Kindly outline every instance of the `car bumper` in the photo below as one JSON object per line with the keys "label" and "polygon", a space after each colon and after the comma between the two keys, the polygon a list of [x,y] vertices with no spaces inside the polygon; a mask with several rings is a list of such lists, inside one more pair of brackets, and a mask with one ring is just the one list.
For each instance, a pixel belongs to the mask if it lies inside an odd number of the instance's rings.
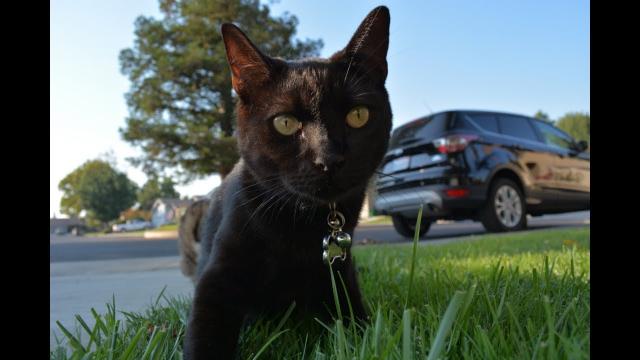
{"label": "car bumper", "polygon": [[[440,184],[389,191],[377,194],[374,205],[376,211],[380,213],[389,215],[394,214],[399,214],[406,217],[415,218],[421,205],[423,206],[423,217],[438,218],[444,218],[455,217],[459,215],[467,215],[476,211],[481,208],[485,200],[483,196],[484,188],[477,186],[456,187]],[[469,190],[468,196],[460,197],[451,197],[446,194],[448,189],[464,189]]]}
{"label": "car bumper", "polygon": [[418,189],[412,188],[388,192],[378,195],[375,201],[375,209],[384,214],[414,212],[423,204],[423,214],[428,214],[435,215],[442,212],[442,197],[436,191],[427,189]]}
{"label": "car bumper", "polygon": [[[408,217],[416,218],[419,207],[423,204],[423,217],[444,218],[468,217],[476,211],[483,205],[486,198],[487,189],[485,184],[472,179],[466,170],[448,165],[444,165],[396,174],[378,179],[377,184],[378,193],[373,206],[377,212],[384,214],[398,214]],[[452,196],[446,191],[452,189],[463,189],[469,192],[464,196]]]}

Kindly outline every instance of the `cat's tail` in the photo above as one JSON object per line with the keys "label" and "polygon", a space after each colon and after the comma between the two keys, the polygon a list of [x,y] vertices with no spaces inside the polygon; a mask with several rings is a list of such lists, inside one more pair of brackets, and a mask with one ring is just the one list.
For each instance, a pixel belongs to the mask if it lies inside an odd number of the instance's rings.
{"label": "cat's tail", "polygon": [[199,232],[200,226],[205,215],[209,204],[209,199],[202,199],[191,204],[187,209],[180,221],[178,246],[181,257],[180,262],[181,273],[190,278],[195,282],[195,277],[200,246]]}

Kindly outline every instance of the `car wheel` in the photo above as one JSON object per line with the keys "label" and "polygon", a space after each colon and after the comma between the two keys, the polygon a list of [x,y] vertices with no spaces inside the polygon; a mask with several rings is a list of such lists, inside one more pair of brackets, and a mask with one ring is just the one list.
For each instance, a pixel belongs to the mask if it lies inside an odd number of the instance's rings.
{"label": "car wheel", "polygon": [[[405,237],[413,238],[415,234],[415,227],[417,219],[410,219],[400,215],[392,215],[392,220],[395,230],[401,235]],[[419,232],[419,236],[422,237],[427,233],[431,225],[431,221],[423,219],[421,222],[421,224]]]}
{"label": "car wheel", "polygon": [[523,194],[519,186],[513,181],[509,179],[501,178],[492,183],[488,198],[480,214],[480,219],[485,229],[491,232],[501,232],[519,230],[526,228],[527,224],[526,209],[526,205]]}

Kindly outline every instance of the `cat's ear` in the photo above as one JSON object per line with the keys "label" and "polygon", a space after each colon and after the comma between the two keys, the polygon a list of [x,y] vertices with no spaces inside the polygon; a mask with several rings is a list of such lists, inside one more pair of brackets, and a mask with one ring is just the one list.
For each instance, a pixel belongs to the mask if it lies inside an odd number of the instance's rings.
{"label": "cat's ear", "polygon": [[232,75],[232,85],[235,91],[241,96],[248,95],[252,87],[259,86],[268,80],[270,76],[270,59],[263,54],[259,50],[238,27],[230,23],[226,23],[221,26],[221,31],[226,51],[228,63],[229,63]]}
{"label": "cat's ear", "polygon": [[379,6],[372,10],[362,22],[346,47],[341,51],[333,56],[332,59],[342,58],[349,62],[353,59],[359,59],[364,63],[366,67],[373,68],[383,81],[387,78],[387,63],[386,59],[389,43],[389,36],[390,16],[388,8],[384,6]]}

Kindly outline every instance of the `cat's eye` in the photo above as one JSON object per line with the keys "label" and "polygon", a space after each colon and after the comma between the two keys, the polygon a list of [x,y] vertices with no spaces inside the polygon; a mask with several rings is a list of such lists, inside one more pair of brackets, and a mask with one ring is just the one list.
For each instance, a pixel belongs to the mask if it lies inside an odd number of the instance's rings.
{"label": "cat's eye", "polygon": [[274,127],[280,134],[290,136],[288,135],[292,135],[300,129],[302,128],[302,123],[292,115],[279,115],[274,118],[273,123]]}
{"label": "cat's eye", "polygon": [[367,107],[363,106],[357,106],[350,110],[346,117],[346,121],[349,126],[353,128],[359,128],[363,126],[368,122],[369,116],[369,111]]}

